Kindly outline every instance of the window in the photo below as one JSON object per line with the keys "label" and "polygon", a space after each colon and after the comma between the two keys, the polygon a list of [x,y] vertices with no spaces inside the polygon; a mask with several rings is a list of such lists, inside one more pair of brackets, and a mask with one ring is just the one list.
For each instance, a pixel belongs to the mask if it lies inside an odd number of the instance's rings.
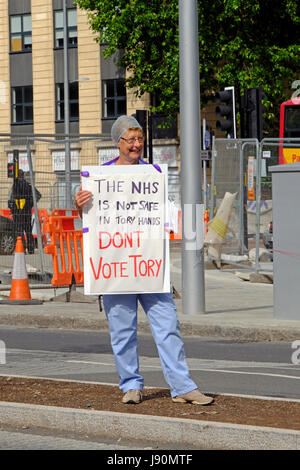
{"label": "window", "polygon": [[31,14],[25,14],[23,15],[14,15],[10,17],[10,28],[11,50],[13,52],[18,52],[31,51],[32,47],[32,35]]}
{"label": "window", "polygon": [[[78,87],[78,81],[73,83],[69,83],[69,119],[75,121],[79,119],[79,110]],[[56,121],[64,121],[64,84],[56,84]]]}
{"label": "window", "polygon": [[[77,47],[77,9],[67,9],[67,27],[68,47]],[[65,45],[63,43],[64,37],[63,12],[64,11],[60,10],[55,12],[54,16],[54,20],[55,48],[61,48]]]}
{"label": "window", "polygon": [[112,119],[124,114],[126,114],[126,94],[125,79],[113,79],[109,80],[103,80],[103,117]]}
{"label": "window", "polygon": [[24,124],[33,123],[33,91],[32,86],[25,86],[23,87],[16,87],[12,88],[12,124]]}
{"label": "window", "polygon": [[[52,163],[53,171],[65,171],[65,150],[58,150],[56,151],[52,151]],[[79,170],[79,150],[70,150],[71,167],[71,171],[75,170]]]}
{"label": "window", "polygon": [[284,129],[284,137],[300,137],[300,106],[286,106],[285,108]]}

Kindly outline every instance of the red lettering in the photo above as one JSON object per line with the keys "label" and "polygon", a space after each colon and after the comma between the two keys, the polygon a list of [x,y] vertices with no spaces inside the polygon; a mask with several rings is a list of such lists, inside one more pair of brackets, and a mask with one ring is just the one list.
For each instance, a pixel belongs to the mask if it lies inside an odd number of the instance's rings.
{"label": "red lettering", "polygon": [[128,275],[124,274],[124,271],[127,271],[127,262],[121,262],[120,265],[120,276],[123,277],[128,277]]}
{"label": "red lettering", "polygon": [[[103,262],[103,257],[100,257],[97,272],[96,271],[92,258],[90,257],[89,259],[93,275],[96,281],[102,276],[103,279],[118,278],[129,278],[128,269],[128,261],[118,262]],[[148,260],[140,259],[143,255],[131,255],[127,258],[132,258],[132,263],[129,268],[133,272],[132,276],[136,278],[137,277],[158,277],[159,275],[162,264],[162,259],[146,259]]]}
{"label": "red lettering", "polygon": [[[121,232],[115,232],[112,236],[109,232],[103,231],[99,231],[99,249],[106,249],[112,244],[114,248],[128,247],[132,248],[134,245],[134,241],[136,241],[136,246],[139,247],[141,246],[141,239],[140,235],[144,231],[138,231],[127,233],[122,234]],[[134,234],[136,239],[133,238]]]}
{"label": "red lettering", "polygon": [[[111,267],[109,263],[104,263],[106,264],[103,264],[102,274],[105,279],[107,279],[111,277],[111,271],[112,273]],[[108,267],[108,274],[106,275],[104,271],[105,267]]]}
{"label": "red lettering", "polygon": [[[116,232],[113,236],[113,245],[115,248],[119,248],[123,246],[123,237],[121,233],[120,232]],[[116,242],[116,237],[119,236],[120,240],[120,244],[118,246]]]}
{"label": "red lettering", "polygon": [[[106,232],[99,232],[99,249],[105,249],[109,247],[111,243],[111,237],[110,233]],[[107,235],[109,239],[109,242],[105,247],[102,241],[102,234],[106,234]]]}
{"label": "red lettering", "polygon": [[[141,262],[140,260],[139,267],[139,272],[142,277],[145,277],[148,273],[147,267],[147,263],[143,260]],[[142,263],[144,267],[144,271],[142,271]]]}
{"label": "red lettering", "polygon": [[92,258],[90,258],[90,265],[91,263],[93,273],[96,280],[100,279],[99,278],[102,264],[102,256],[99,261],[99,263],[97,275],[96,275],[93,263]]}
{"label": "red lettering", "polygon": [[150,271],[151,273],[151,275],[154,276],[155,274],[153,270],[154,269],[152,269],[155,264],[154,260],[149,259],[148,262],[148,276],[150,276]]}
{"label": "red lettering", "polygon": [[159,263],[156,259],[155,262],[156,264],[158,269],[157,270],[156,278],[157,276],[158,278],[158,276],[162,262],[162,259],[160,259]]}
{"label": "red lettering", "polygon": [[140,247],[140,234],[145,233],[142,231],[135,231],[137,232],[133,232],[137,234],[137,244],[138,242],[137,246]]}
{"label": "red lettering", "polygon": [[112,262],[111,264],[114,268],[114,276],[117,277],[117,265],[120,263],[116,262]]}
{"label": "red lettering", "polygon": [[134,276],[137,277],[137,258],[141,257],[143,255],[130,255],[129,258],[133,258],[134,260]]}
{"label": "red lettering", "polygon": [[[127,239],[128,242],[130,247],[134,246],[133,245],[132,234],[132,232],[129,234],[125,233],[125,240]],[[125,242],[125,246],[127,246],[126,241]]]}

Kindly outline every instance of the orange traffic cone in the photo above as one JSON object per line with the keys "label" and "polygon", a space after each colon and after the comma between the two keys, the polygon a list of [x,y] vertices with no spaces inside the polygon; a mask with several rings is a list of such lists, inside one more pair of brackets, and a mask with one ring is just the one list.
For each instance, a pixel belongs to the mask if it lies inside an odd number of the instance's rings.
{"label": "orange traffic cone", "polygon": [[32,300],[29,285],[28,277],[25,260],[25,255],[22,241],[22,237],[17,237],[14,259],[13,271],[12,276],[12,281],[10,293],[8,300],[2,300],[1,303],[28,304],[40,304],[43,303],[39,300]]}
{"label": "orange traffic cone", "polygon": [[10,293],[9,300],[31,300],[31,295],[29,287],[28,277],[25,260],[25,255],[22,241],[22,237],[18,237],[15,249],[14,263],[13,268],[11,289]]}

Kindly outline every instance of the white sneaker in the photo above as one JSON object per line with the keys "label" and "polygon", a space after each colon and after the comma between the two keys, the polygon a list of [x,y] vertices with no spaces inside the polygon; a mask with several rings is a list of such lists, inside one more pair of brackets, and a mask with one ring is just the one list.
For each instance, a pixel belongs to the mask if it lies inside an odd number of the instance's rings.
{"label": "white sneaker", "polygon": [[122,399],[122,403],[129,404],[139,404],[142,400],[142,395],[140,390],[131,389],[126,393],[125,394]]}
{"label": "white sneaker", "polygon": [[180,395],[172,398],[172,401],[176,403],[190,403],[200,405],[207,405],[212,403],[213,402],[213,398],[205,395],[201,393],[198,389],[196,389],[184,394]]}

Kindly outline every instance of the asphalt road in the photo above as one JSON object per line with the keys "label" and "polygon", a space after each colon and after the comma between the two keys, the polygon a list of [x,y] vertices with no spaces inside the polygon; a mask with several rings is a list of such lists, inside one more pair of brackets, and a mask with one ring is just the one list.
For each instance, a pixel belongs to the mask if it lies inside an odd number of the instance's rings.
{"label": "asphalt road", "polygon": [[[260,342],[250,343],[214,338],[184,337],[187,359],[192,377],[203,392],[250,395],[300,399],[300,365],[292,362],[293,349],[291,343],[279,342]],[[10,327],[0,327],[0,340],[5,346],[5,361],[0,361],[0,375],[20,375],[118,384],[118,377],[115,371],[114,362],[107,332],[18,328]],[[152,337],[148,335],[139,335],[140,368],[145,379],[145,386],[167,387],[162,374],[160,364]]]}

